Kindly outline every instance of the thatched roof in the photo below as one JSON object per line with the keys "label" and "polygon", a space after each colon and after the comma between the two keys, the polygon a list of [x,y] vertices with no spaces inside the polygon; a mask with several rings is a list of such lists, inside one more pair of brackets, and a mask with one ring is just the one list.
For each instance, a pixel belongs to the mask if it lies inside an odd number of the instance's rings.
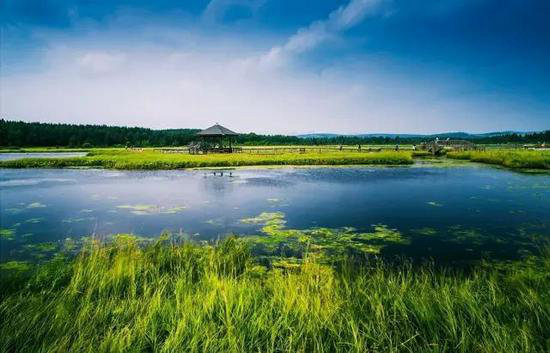
{"label": "thatched roof", "polygon": [[197,135],[206,136],[237,136],[238,134],[218,124],[216,124],[212,126],[197,133]]}

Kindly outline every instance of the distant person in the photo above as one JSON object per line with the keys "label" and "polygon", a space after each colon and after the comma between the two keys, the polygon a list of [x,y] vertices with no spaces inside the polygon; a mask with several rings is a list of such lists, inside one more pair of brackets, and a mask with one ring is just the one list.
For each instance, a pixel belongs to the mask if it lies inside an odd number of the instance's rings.
{"label": "distant person", "polygon": [[395,147],[395,151],[399,151],[399,146],[398,143]]}
{"label": "distant person", "polygon": [[412,147],[413,151],[416,151],[416,145],[413,145]]}
{"label": "distant person", "polygon": [[339,147],[340,152],[341,151],[342,151],[343,146],[341,144]]}
{"label": "distant person", "polygon": [[359,143],[358,148],[358,150],[361,151],[361,146]]}

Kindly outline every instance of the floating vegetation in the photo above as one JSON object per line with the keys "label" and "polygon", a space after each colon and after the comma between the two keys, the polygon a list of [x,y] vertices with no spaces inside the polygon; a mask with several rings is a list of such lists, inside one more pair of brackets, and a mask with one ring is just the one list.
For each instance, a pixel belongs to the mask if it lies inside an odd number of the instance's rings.
{"label": "floating vegetation", "polygon": [[436,229],[427,227],[423,227],[425,228],[416,229],[412,230],[414,233],[425,236],[436,236],[438,233]]}
{"label": "floating vegetation", "polygon": [[171,214],[178,213],[183,211],[188,207],[184,206],[177,206],[175,207],[165,208],[161,208],[160,214],[161,213],[173,213]]}
{"label": "floating vegetation", "polygon": [[435,201],[431,201],[427,202],[427,204],[435,207],[440,207],[444,206],[440,203]]}
{"label": "floating vegetation", "polygon": [[46,218],[44,217],[39,217],[35,218],[31,218],[24,221],[24,223],[31,224],[37,224],[42,222],[46,220]]}
{"label": "floating vegetation", "polygon": [[97,219],[94,217],[72,217],[74,218],[70,218],[62,220],[63,223],[76,223],[78,222],[93,221]]}
{"label": "floating vegetation", "polygon": [[36,252],[44,253],[56,251],[58,248],[58,244],[54,242],[44,242],[42,243],[28,244],[23,247],[27,250],[28,250]]}
{"label": "floating vegetation", "polygon": [[0,238],[8,240],[13,240],[15,234],[15,230],[14,229],[6,228],[0,228]]}
{"label": "floating vegetation", "polygon": [[117,208],[124,209],[129,209],[135,211],[147,211],[152,209],[156,209],[158,207],[151,205],[142,204],[138,204],[136,205],[123,205],[117,206]]}
{"label": "floating vegetation", "polygon": [[63,249],[70,252],[76,250],[78,246],[78,242],[75,239],[71,238],[66,238],[63,243]]}
{"label": "floating vegetation", "polygon": [[224,220],[221,218],[217,218],[215,219],[210,219],[204,222],[204,223],[219,227],[223,226],[224,224]]}
{"label": "floating vegetation", "polygon": [[10,207],[12,208],[7,208],[3,211],[13,214],[17,214],[22,212],[26,209],[24,208]]}
{"label": "floating vegetation", "polygon": [[0,263],[0,270],[8,271],[12,271],[23,272],[30,270],[32,266],[29,262],[23,261],[10,261],[6,262]]}
{"label": "floating vegetation", "polygon": [[81,210],[80,211],[80,212],[85,213],[91,213],[95,211],[91,209],[83,209]]}
{"label": "floating vegetation", "polygon": [[467,243],[473,245],[480,246],[484,244],[488,241],[502,242],[502,240],[498,237],[494,236],[490,237],[482,233],[480,229],[470,228],[466,228],[461,225],[450,226],[446,238],[445,236],[445,241],[460,243]]}
{"label": "floating vegetation", "polygon": [[261,231],[266,234],[242,238],[262,254],[270,253],[274,254],[278,252],[299,258],[306,252],[311,253],[318,253],[322,256],[330,255],[335,256],[341,256],[352,251],[367,254],[378,254],[386,245],[397,244],[405,245],[410,243],[409,239],[405,238],[400,232],[381,224],[373,225],[374,232],[358,232],[353,228],[349,227],[334,229],[330,228],[286,229],[286,222],[284,212],[263,212],[255,217],[242,219],[241,223],[262,225]]}
{"label": "floating vegetation", "polygon": [[131,213],[137,215],[142,215],[163,214],[173,214],[181,212],[185,210],[187,206],[180,206],[168,207],[151,205],[143,204],[137,204],[135,205],[121,205],[116,208],[120,209],[130,210]]}
{"label": "floating vegetation", "polygon": [[27,208],[31,209],[36,208],[45,208],[46,206],[46,205],[39,202],[34,202],[27,205]]}
{"label": "floating vegetation", "polygon": [[261,214],[255,217],[247,218],[241,220],[242,223],[253,224],[265,224],[272,221],[280,220],[284,220],[285,214],[282,212],[262,212]]}

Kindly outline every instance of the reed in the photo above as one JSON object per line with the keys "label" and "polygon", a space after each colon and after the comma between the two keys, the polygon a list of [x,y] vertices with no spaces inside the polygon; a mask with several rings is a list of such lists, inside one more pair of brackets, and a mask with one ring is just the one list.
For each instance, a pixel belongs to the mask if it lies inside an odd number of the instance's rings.
{"label": "reed", "polygon": [[189,244],[172,244],[161,241],[141,248],[133,237],[119,236],[112,244],[91,243],[74,259],[60,256],[25,275],[3,275],[0,299],[0,352],[466,352],[547,352],[550,347],[550,252],[546,251],[540,258],[513,264],[482,265],[471,271],[437,269],[428,265],[416,267],[406,262],[393,266],[376,259],[359,265],[346,261],[331,265],[319,263],[314,257],[305,257],[299,266],[284,270],[260,266],[250,254],[244,242],[231,237],[215,246],[200,246]]}

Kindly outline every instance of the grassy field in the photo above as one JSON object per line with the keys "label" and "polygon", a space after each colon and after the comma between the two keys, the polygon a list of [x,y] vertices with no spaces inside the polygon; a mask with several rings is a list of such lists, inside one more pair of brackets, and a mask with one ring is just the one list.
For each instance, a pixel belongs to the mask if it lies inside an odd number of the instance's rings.
{"label": "grassy field", "polygon": [[476,151],[454,152],[446,153],[449,158],[469,160],[475,162],[500,165],[511,168],[550,169],[550,150],[543,151],[523,150],[512,150],[496,149],[498,150]]}
{"label": "grassy field", "polygon": [[0,352],[465,352],[548,352],[550,348],[550,253],[515,264],[482,264],[476,269],[468,271],[436,269],[427,265],[416,267],[407,263],[391,266],[376,259],[358,266],[349,259],[337,264],[321,264],[313,257],[304,258],[300,266],[288,270],[259,266],[243,242],[230,238],[215,246],[199,246],[186,243],[177,245],[162,241],[140,248],[135,239],[128,236],[121,236],[109,245],[91,244],[74,260],[60,256],[25,273],[16,263],[4,267],[0,299]]}
{"label": "grassy field", "polygon": [[205,167],[223,167],[265,165],[350,165],[354,164],[363,165],[404,165],[413,163],[411,152],[397,152],[393,151],[373,152],[309,152],[305,153],[253,154],[246,153],[226,154],[192,155],[185,153],[165,153],[149,149],[141,151],[114,149],[92,150],[86,157],[64,158],[31,158],[0,162],[0,167],[13,168],[52,168],[85,166],[121,169],[171,169]]}

